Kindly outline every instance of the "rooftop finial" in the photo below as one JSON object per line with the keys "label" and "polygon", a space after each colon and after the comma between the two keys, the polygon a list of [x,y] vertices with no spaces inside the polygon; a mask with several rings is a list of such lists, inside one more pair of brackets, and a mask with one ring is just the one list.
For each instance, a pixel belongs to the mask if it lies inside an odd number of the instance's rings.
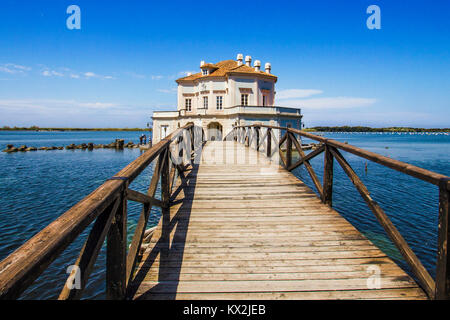
{"label": "rooftop finial", "polygon": [[245,57],[245,59],[246,65],[250,67],[251,65],[252,57],[248,55]]}
{"label": "rooftop finial", "polygon": [[237,56],[238,67],[239,66],[243,64],[243,54],[241,53],[240,52]]}

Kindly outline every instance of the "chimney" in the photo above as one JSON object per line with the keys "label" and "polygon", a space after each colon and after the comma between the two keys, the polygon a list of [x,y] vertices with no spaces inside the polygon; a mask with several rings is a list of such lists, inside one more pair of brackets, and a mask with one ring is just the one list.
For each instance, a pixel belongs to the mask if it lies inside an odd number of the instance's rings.
{"label": "chimney", "polygon": [[259,71],[258,72],[260,71],[261,63],[259,60],[255,60],[254,65],[255,71]]}
{"label": "chimney", "polygon": [[271,64],[270,63],[266,63],[265,66],[265,72],[269,74],[270,74],[271,70]]}
{"label": "chimney", "polygon": [[200,63],[200,67],[203,67],[201,66],[205,65],[205,61],[202,60]]}
{"label": "chimney", "polygon": [[245,59],[246,65],[250,67],[251,65],[252,57],[250,56],[246,56]]}
{"label": "chimney", "polygon": [[237,56],[238,67],[239,65],[240,67],[243,63],[243,54],[239,53]]}

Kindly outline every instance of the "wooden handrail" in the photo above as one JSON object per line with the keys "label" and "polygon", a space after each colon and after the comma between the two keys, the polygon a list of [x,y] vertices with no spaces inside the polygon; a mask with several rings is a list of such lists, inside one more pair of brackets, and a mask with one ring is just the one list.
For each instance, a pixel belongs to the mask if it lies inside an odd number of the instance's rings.
{"label": "wooden handrail", "polygon": [[[273,129],[285,131],[277,146],[282,164],[287,170],[291,171],[299,166],[304,164],[318,192],[323,203],[332,206],[333,173],[333,163],[335,158],[353,183],[360,194],[406,261],[415,275],[419,283],[430,298],[435,299],[450,299],[450,255],[448,251],[448,241],[450,237],[449,215],[450,187],[450,177],[440,174],[368,151],[361,148],[292,128],[257,124],[244,126],[235,126],[232,131],[225,139],[230,135],[235,136],[245,130],[247,133],[267,128],[268,143],[272,141]],[[342,150],[435,185],[439,186],[439,215],[438,254],[436,274],[436,279],[434,280],[404,239],[378,204],[372,199],[368,190],[342,155],[338,150]],[[324,166],[323,185],[321,185],[309,161],[324,151]],[[294,134],[320,142],[319,148],[306,155],[303,151]],[[292,164],[292,145],[298,150],[300,159]],[[265,150],[266,156],[271,157],[276,151],[269,150]],[[286,155],[281,151],[281,147],[286,141]],[[242,138],[236,140],[242,142]]]}
{"label": "wooden handrail", "polygon": [[[267,128],[285,130],[316,141],[326,144],[366,159],[414,177],[433,184],[439,186],[441,179],[448,179],[448,177],[410,164],[387,157],[381,155],[361,148],[340,142],[336,140],[326,138],[296,129],[284,127],[263,125],[257,124],[259,125],[241,126],[237,126],[234,128],[249,127],[263,127]],[[446,187],[450,192],[450,182],[446,182]]]}
{"label": "wooden handrail", "polygon": [[[136,232],[144,234],[147,220],[152,205],[168,206],[154,199],[154,192],[161,175],[168,175],[169,165],[164,166],[163,170],[156,170],[147,195],[130,190],[130,199],[127,198],[128,185],[150,164],[157,158],[162,159],[169,158],[169,146],[186,130],[190,131],[193,137],[195,133],[194,125],[190,124],[176,130],[144,153],[55,220],[3,260],[0,264],[0,299],[16,299],[92,222],[96,221],[82,249],[75,266],[81,268],[81,288],[69,290],[66,285],[60,295],[60,299],[75,299],[80,297],[101,247],[107,237],[107,298],[123,299],[127,283],[132,274],[138,252],[135,247],[140,245],[142,238],[141,234],[134,235],[136,239],[127,255],[126,240],[126,232],[127,200],[142,201],[145,214],[141,215],[145,221],[140,220]],[[77,268],[73,268],[69,279],[73,279]],[[167,195],[162,198],[167,200]]]}

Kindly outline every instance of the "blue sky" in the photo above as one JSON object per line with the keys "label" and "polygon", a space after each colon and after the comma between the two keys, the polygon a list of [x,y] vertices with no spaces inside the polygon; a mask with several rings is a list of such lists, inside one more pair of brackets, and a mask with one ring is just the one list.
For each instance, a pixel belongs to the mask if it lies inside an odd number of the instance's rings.
{"label": "blue sky", "polygon": [[[277,84],[277,105],[303,108],[305,126],[324,125],[347,125],[439,127],[450,127],[450,1],[374,1],[357,0],[349,1],[147,1],[17,1],[1,0],[0,5],[0,126],[123,127],[145,127],[153,110],[176,110],[175,79],[190,71],[197,71],[201,60],[212,62],[235,58],[238,52],[272,64],[272,72],[279,77]],[[67,6],[77,4],[81,10],[81,30],[69,30],[66,26]],[[366,27],[367,7],[374,4],[381,8],[381,30],[370,30]]]}

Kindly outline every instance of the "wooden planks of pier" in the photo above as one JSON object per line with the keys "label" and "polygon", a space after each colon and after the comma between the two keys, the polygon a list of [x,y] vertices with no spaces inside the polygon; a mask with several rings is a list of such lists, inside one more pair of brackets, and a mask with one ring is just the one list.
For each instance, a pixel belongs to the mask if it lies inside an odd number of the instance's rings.
{"label": "wooden planks of pier", "polygon": [[[426,295],[414,280],[348,222],[334,210],[323,204],[307,186],[286,170],[273,164],[263,154],[234,141],[209,141],[203,149],[200,164],[194,165],[185,172],[186,178],[173,187],[174,195],[170,208],[160,222],[137,268],[135,276],[129,287],[129,298],[138,299],[426,299]],[[380,281],[376,280],[377,273]]]}

